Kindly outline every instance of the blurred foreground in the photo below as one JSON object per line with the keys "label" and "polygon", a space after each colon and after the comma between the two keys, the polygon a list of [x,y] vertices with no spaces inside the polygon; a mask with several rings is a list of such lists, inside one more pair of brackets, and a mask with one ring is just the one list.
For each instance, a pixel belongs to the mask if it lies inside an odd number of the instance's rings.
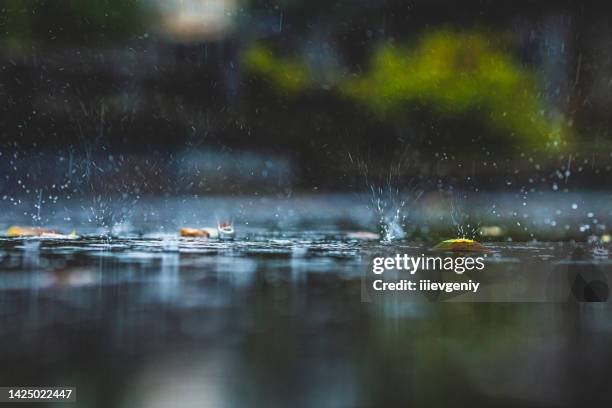
{"label": "blurred foreground", "polygon": [[0,364],[11,369],[0,372],[1,384],[76,385],[79,407],[314,406],[466,406],[570,407],[587,404],[606,406],[612,402],[607,388],[612,354],[612,323],[609,303],[577,302],[569,277],[579,274],[609,281],[612,265],[607,256],[594,256],[588,247],[563,244],[495,245],[487,258],[488,272],[502,281],[482,284],[490,293],[502,295],[525,280],[527,289],[561,289],[551,297],[540,297],[536,303],[507,303],[500,300],[488,303],[385,293],[363,303],[363,278],[371,267],[370,258],[375,254],[410,253],[418,256],[425,248],[412,244],[383,245],[355,240],[335,230],[275,234],[260,228],[229,243],[179,239],[172,233],[152,238],[85,238],[70,240],[0,239]]}

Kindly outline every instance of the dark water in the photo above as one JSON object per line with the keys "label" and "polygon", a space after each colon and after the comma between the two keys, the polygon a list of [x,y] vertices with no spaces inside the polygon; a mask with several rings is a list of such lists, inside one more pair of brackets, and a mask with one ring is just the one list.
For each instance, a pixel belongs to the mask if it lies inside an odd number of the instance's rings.
{"label": "dark water", "polygon": [[169,231],[144,234],[125,232],[126,238],[85,237],[72,240],[0,239],[0,385],[75,385],[78,390],[78,407],[327,406],[564,406],[609,406],[612,350],[612,311],[608,302],[586,302],[573,296],[571,285],[574,275],[596,276],[607,282],[611,263],[603,246],[596,251],[589,245],[547,243],[490,245],[482,291],[478,297],[455,296],[436,298],[389,293],[364,299],[364,288],[369,286],[372,256],[406,253],[417,255],[427,250],[428,244],[401,242],[385,245],[348,238],[339,221],[331,228],[318,227],[280,231],[274,224],[244,227],[233,242],[181,239]]}

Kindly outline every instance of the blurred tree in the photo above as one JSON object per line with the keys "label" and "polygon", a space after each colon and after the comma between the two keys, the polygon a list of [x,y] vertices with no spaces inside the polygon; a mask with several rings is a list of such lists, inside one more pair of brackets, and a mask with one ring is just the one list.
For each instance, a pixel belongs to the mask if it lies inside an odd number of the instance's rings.
{"label": "blurred tree", "polygon": [[256,44],[248,49],[244,56],[245,69],[255,72],[269,80],[271,84],[286,95],[300,93],[313,86],[314,81],[307,65],[305,62],[276,56],[270,49],[261,44]]}
{"label": "blurred tree", "polygon": [[[535,74],[515,62],[511,55],[500,47],[495,35],[478,32],[460,32],[442,29],[424,33],[415,47],[407,48],[385,44],[375,47],[368,71],[347,77],[338,75],[334,89],[337,93],[369,110],[381,121],[391,123],[401,121],[409,114],[425,110],[444,120],[455,119],[480,123],[482,129],[509,142],[524,146],[559,146],[570,137],[563,115],[550,108],[549,113],[539,94]],[[285,95],[302,93],[321,86],[315,79],[306,61],[297,58],[277,57],[262,44],[256,44],[245,52],[245,68]]]}
{"label": "blurred tree", "polygon": [[350,98],[358,101],[381,117],[386,118],[404,115],[409,106],[426,108],[442,116],[448,117],[472,115],[474,120],[483,121],[492,132],[526,145],[538,145],[549,144],[558,146],[567,134],[562,117],[556,113],[547,113],[539,94],[534,74],[518,65],[507,52],[501,51],[491,39],[496,37],[476,32],[459,32],[448,30],[426,32],[413,50],[387,45],[379,47],[375,52],[369,72],[341,84],[341,91]]}

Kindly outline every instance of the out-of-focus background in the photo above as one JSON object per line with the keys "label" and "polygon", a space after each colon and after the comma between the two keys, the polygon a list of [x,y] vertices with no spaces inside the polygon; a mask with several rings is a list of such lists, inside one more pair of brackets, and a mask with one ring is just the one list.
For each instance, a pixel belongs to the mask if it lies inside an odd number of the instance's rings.
{"label": "out-of-focus background", "polygon": [[[609,300],[612,207],[612,15],[604,2],[500,0],[1,0],[0,5],[0,232],[0,282],[0,386],[77,386],[77,407],[193,407],[280,406],[313,407],[447,406],[542,407],[611,406],[612,315]],[[405,254],[420,258],[442,239],[457,237],[486,241],[484,274],[424,272],[414,279],[480,282],[482,291],[475,295],[382,293],[368,299],[373,257]],[[180,238],[179,227],[215,227],[221,222],[234,222],[235,240]],[[9,225],[23,226],[10,231],[43,236],[7,237]]]}
{"label": "out-of-focus background", "polygon": [[[10,176],[12,167],[29,168],[30,185],[45,185],[60,174],[82,191],[93,182],[89,176],[104,172],[104,186],[109,192],[174,193],[235,193],[252,192],[285,193],[290,190],[364,190],[364,175],[387,174],[393,163],[407,163],[403,182],[477,184],[484,188],[503,189],[511,182],[553,185],[553,181],[577,180],[584,186],[599,188],[610,178],[611,152],[612,29],[607,6],[599,1],[543,1],[406,1],[113,0],[87,1],[5,0],[0,7],[0,96],[3,190],[21,191],[16,178]],[[581,169],[594,169],[587,176]]]}

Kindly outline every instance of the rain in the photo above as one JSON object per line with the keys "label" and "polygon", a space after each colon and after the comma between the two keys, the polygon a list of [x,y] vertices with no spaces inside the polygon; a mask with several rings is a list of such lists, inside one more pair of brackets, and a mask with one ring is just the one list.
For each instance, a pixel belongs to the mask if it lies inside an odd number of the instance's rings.
{"label": "rain", "polygon": [[[612,265],[612,124],[609,117],[612,81],[611,16],[606,5],[595,2],[390,1],[131,0],[73,1],[4,0],[0,7],[0,362],[0,403],[22,398],[35,388],[63,391],[40,406],[62,402],[68,388],[75,390],[77,407],[310,406],[610,406],[612,398],[605,385],[612,374],[612,311],[609,300]],[[408,274],[393,266],[373,274],[373,259],[442,259],[462,268],[461,274],[435,267]],[[419,278],[422,290],[377,290]]]}

